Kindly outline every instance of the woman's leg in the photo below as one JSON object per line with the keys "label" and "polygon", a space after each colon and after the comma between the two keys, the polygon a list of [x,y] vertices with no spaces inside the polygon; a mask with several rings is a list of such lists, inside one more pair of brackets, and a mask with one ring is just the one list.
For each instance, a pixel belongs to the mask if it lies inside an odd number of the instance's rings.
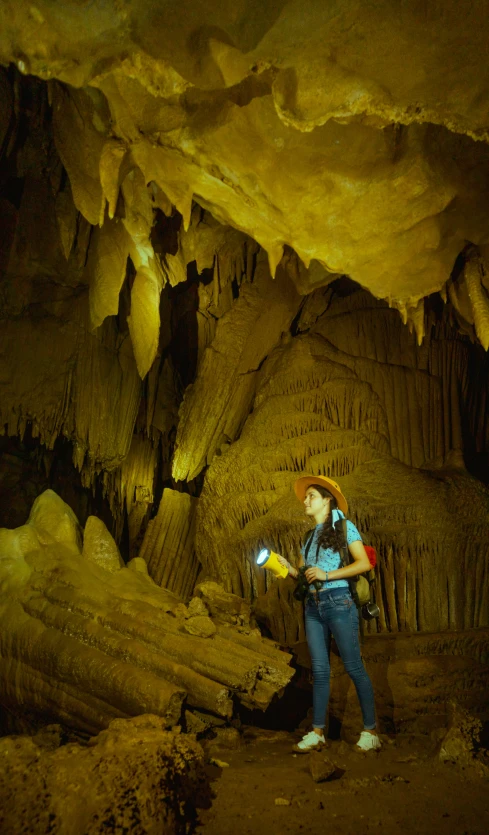
{"label": "woman's leg", "polygon": [[372,684],[364,666],[361,656],[358,631],[359,627],[359,618],[357,609],[351,597],[347,596],[335,599],[334,611],[330,614],[329,627],[335,639],[338,649],[346,670],[354,683],[361,707],[365,730],[374,730],[376,726],[374,696]]}
{"label": "woman's leg", "polygon": [[325,728],[325,718],[328,705],[330,688],[330,668],[329,653],[330,635],[328,626],[321,620],[319,608],[315,602],[306,603],[305,616],[306,635],[312,664],[313,678],[313,729],[321,729]]}

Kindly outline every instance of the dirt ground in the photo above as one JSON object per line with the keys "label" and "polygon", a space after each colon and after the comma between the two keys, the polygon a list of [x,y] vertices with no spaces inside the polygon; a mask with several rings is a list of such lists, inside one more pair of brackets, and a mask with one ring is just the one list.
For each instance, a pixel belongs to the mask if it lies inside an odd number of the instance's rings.
{"label": "dirt ground", "polygon": [[312,754],[294,754],[290,747],[300,738],[300,734],[243,728],[236,748],[214,747],[210,752],[217,764],[209,767],[216,797],[210,809],[201,811],[197,834],[206,835],[269,835],[273,833],[308,833],[320,835],[331,831],[338,835],[381,832],[385,835],[404,833],[447,835],[489,834],[489,780],[474,767],[441,762],[438,756],[439,742],[428,736],[382,736],[383,747],[380,752],[358,753],[352,745],[356,740],[328,741],[322,753],[336,766],[334,773],[325,782],[314,782],[311,773]]}

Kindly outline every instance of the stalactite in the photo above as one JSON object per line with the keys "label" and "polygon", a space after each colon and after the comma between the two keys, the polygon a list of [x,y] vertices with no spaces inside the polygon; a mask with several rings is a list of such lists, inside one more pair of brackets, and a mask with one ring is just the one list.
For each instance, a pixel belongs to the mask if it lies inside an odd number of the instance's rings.
{"label": "stalactite", "polygon": [[[108,110],[103,97],[91,97],[85,90],[65,87],[56,81],[50,82],[54,133],[57,150],[70,179],[74,202],[77,208],[92,225],[102,224],[103,220],[106,200],[102,190],[99,174],[100,160],[105,142],[104,130],[108,132]],[[102,131],[97,130],[94,124],[97,121]],[[73,136],[78,136],[78,141],[73,143]]]}
{"label": "stalactite", "polygon": [[107,202],[107,211],[109,219],[113,219],[116,212],[119,190],[127,170],[124,162],[128,155],[126,147],[121,141],[110,138],[105,143],[101,152],[99,170],[102,189]]}
{"label": "stalactite", "polygon": [[467,288],[472,308],[475,328],[478,338],[486,351],[489,349],[489,296],[482,283],[482,279],[485,273],[483,263],[478,253],[471,253],[465,267],[464,275],[467,284]]}
{"label": "stalactite", "polygon": [[156,357],[159,341],[160,327],[159,302],[162,286],[152,270],[148,268],[140,267],[136,274],[131,292],[131,313],[127,320],[134,350],[135,357],[139,373],[143,380],[149,371]]}
{"label": "stalactite", "polygon": [[121,536],[124,517],[124,509],[127,514],[129,529],[130,557],[137,556],[141,527],[151,508],[154,496],[154,482],[157,466],[158,444],[151,441],[145,434],[135,433],[132,437],[131,444],[127,454],[119,467],[112,472],[106,472],[103,477],[105,491],[109,499],[112,511],[117,522],[116,531],[117,538]]}
{"label": "stalactite", "polygon": [[88,260],[85,273],[85,277],[89,285],[90,311],[91,324],[93,328],[99,327],[107,316],[116,315],[119,308],[119,294],[126,275],[127,262],[130,246],[130,240],[123,223],[119,220],[107,220],[100,229],[95,229],[91,239]]}
{"label": "stalactite", "polygon": [[178,480],[191,479],[211,460],[222,443],[234,439],[248,412],[254,392],[255,376],[260,364],[289,326],[298,308],[299,298],[285,273],[274,281],[269,275],[266,262],[262,260],[260,272],[251,286],[246,286],[230,312],[219,321],[214,340],[204,353],[196,382],[186,393],[181,409],[173,467],[173,477]]}

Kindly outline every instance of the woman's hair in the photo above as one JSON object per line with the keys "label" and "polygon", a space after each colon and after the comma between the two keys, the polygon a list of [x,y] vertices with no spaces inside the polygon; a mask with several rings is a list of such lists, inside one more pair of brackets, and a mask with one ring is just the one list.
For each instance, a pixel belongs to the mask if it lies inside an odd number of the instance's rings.
{"label": "woman's hair", "polygon": [[338,507],[336,498],[324,487],[319,484],[311,484],[310,487],[315,489],[322,497],[330,499],[329,515],[326,519],[318,538],[318,550],[316,554],[316,562],[318,557],[319,548],[330,548],[335,551],[339,551],[345,544],[345,540],[343,532],[341,520],[338,520],[335,526],[332,525],[332,521],[331,511]]}

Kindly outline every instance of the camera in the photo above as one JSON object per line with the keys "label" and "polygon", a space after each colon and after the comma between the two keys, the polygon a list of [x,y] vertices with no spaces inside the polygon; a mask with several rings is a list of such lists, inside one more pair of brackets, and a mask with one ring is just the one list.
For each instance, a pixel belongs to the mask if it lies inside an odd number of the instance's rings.
{"label": "camera", "polygon": [[[307,568],[306,566],[301,566],[298,570],[298,576],[296,585],[292,596],[297,600],[304,601],[309,593],[309,588],[310,584],[305,575]],[[317,591],[321,590],[322,582],[315,580],[313,584]]]}

